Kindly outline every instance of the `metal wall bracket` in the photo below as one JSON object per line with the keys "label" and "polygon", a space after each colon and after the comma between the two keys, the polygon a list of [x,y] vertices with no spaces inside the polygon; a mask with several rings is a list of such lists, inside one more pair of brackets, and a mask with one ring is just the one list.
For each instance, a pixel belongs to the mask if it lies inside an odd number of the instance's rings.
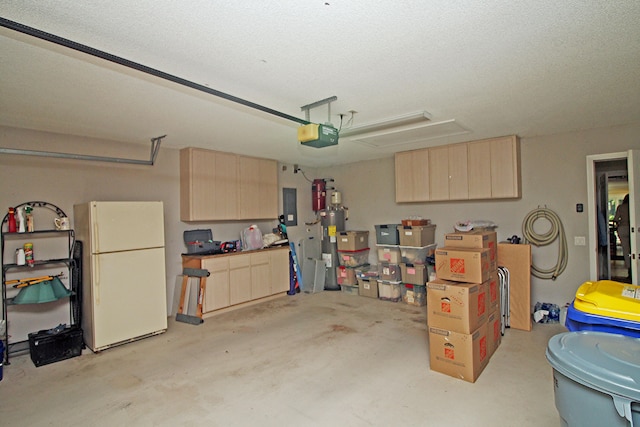
{"label": "metal wall bracket", "polygon": [[150,160],[142,160],[110,157],[86,155],[69,153],[62,153],[20,149],[0,148],[0,154],[10,154],[34,156],[82,160],[109,162],[143,165],[153,166],[157,157],[159,151],[161,140],[167,136],[165,135],[151,139]]}

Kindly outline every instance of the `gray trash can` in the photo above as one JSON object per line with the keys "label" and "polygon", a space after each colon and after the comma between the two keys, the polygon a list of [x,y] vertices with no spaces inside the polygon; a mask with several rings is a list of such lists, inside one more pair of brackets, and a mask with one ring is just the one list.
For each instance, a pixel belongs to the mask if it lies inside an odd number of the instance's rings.
{"label": "gray trash can", "polygon": [[547,347],[546,356],[553,369],[555,404],[562,420],[561,426],[605,426],[640,427],[640,338],[634,338],[617,334],[588,331],[562,333],[551,338]]}

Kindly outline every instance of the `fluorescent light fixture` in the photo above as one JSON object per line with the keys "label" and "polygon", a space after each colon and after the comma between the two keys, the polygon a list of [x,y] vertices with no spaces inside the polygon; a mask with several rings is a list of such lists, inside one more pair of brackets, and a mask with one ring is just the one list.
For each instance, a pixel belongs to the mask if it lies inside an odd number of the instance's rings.
{"label": "fluorescent light fixture", "polygon": [[422,111],[406,115],[405,115],[374,123],[344,129],[339,132],[339,137],[349,137],[388,129],[432,120],[431,119],[431,115],[425,111]]}
{"label": "fluorescent light fixture", "polygon": [[352,137],[353,142],[364,144],[371,147],[383,149],[396,147],[402,145],[421,143],[432,140],[445,138],[470,133],[469,130],[457,123],[455,119],[445,120],[446,121],[420,123],[406,126],[393,128],[375,132],[372,132]]}

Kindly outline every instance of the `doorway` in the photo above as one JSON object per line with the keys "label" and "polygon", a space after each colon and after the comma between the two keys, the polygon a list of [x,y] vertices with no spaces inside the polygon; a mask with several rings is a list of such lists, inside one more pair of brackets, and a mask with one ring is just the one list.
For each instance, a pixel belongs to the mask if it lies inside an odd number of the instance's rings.
{"label": "doorway", "polygon": [[[638,238],[636,216],[640,215],[638,208],[639,199],[636,195],[640,173],[639,159],[640,155],[635,149],[628,152],[593,156],[587,156],[587,163],[589,180],[588,187],[590,204],[588,208],[589,212],[590,229],[589,236],[590,247],[596,249],[590,254],[591,280],[612,280],[625,283],[638,283],[638,259],[640,255],[638,251]],[[613,220],[616,210],[626,195],[629,195],[629,213],[631,236],[624,244]],[[623,239],[626,234],[622,233]]]}
{"label": "doorway", "polygon": [[[620,234],[617,229],[614,217],[618,207],[629,192],[627,165],[626,161],[620,160],[606,160],[595,163],[595,171],[597,183],[596,189],[597,213],[599,221],[598,226],[598,280],[612,280],[620,282],[631,282],[629,262],[625,260],[625,255]],[[628,246],[625,241],[624,247],[628,250]],[[623,234],[623,238],[629,237]]]}

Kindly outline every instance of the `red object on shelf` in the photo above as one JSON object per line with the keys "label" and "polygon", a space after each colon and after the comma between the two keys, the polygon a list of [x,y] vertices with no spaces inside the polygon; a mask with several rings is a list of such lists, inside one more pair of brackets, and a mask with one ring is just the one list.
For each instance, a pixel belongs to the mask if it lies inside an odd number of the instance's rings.
{"label": "red object on shelf", "polygon": [[8,232],[16,232],[17,228],[15,216],[15,209],[11,206],[8,211]]}

